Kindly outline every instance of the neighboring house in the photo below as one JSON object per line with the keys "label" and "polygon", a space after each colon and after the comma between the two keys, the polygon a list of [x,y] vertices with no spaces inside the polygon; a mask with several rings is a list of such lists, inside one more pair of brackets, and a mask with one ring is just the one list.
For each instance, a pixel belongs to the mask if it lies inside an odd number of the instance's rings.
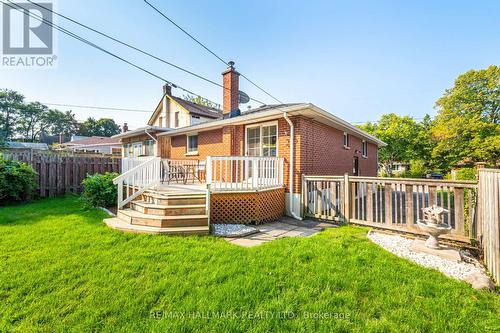
{"label": "neighboring house", "polygon": [[399,175],[409,171],[410,167],[410,163],[396,162],[390,165],[391,170],[393,175]]}
{"label": "neighboring house", "polygon": [[[192,103],[171,95],[170,89],[166,87],[162,98],[146,127],[114,136],[124,144],[123,157],[158,156],[164,159],[206,161],[208,156],[263,156],[284,158],[282,181],[285,187],[286,209],[289,214],[300,215],[301,176],[306,174],[311,175],[341,175],[346,174],[377,177],[377,148],[386,144],[376,138],[332,114],[310,103],[296,103],[272,105],[266,105],[242,112],[239,111],[238,99],[239,73],[231,65],[223,74],[223,110],[217,110]],[[294,208],[289,207],[292,200]]]}
{"label": "neighboring house", "polygon": [[44,143],[23,142],[9,141],[7,141],[6,144],[7,148],[14,149],[23,149],[44,150],[49,150],[48,144]]}
{"label": "neighboring house", "polygon": [[93,137],[72,136],[71,141],[59,144],[53,149],[60,150],[78,152],[97,153],[110,154],[121,155],[122,151],[122,145],[119,139],[111,137],[91,136]]}

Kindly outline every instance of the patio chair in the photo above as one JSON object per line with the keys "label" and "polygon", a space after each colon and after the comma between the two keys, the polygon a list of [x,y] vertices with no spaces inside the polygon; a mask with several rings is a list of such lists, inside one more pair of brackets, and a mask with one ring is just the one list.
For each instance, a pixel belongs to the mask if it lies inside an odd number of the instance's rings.
{"label": "patio chair", "polygon": [[183,166],[179,165],[176,165],[167,160],[162,160],[162,184],[166,181],[169,185],[171,180],[175,180],[177,182],[181,181],[185,184],[187,181],[187,175],[186,171]]}

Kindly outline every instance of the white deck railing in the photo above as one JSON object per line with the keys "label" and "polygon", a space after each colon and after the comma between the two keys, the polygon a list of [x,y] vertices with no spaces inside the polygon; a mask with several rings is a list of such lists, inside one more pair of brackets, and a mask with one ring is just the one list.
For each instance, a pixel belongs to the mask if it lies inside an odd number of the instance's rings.
{"label": "white deck railing", "polygon": [[[148,189],[160,183],[161,175],[161,158],[157,157],[150,157],[146,160],[137,160],[141,162],[124,172],[113,180],[113,183],[118,186],[118,208],[121,208]],[[128,165],[128,166],[132,166],[132,162]]]}
{"label": "white deck railing", "polygon": [[126,157],[122,158],[121,165],[121,172],[124,173],[145,162],[153,158],[153,156],[144,156],[142,157]]}
{"label": "white deck railing", "polygon": [[258,157],[236,156],[214,157],[208,156],[206,164],[206,182],[210,185],[212,190],[221,191],[233,191],[256,190],[284,186],[283,177],[283,169],[284,159],[277,157]]}

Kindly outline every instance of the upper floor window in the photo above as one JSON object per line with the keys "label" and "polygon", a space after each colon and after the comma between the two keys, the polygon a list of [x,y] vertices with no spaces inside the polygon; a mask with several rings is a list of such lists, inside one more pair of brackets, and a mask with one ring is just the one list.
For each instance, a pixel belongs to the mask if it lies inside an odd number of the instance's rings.
{"label": "upper floor window", "polygon": [[196,153],[198,150],[198,135],[196,134],[194,135],[188,135],[187,138],[187,153]]}
{"label": "upper floor window", "polygon": [[362,142],[362,155],[363,157],[367,157],[367,143],[364,139]]}
{"label": "upper floor window", "polygon": [[350,147],[349,144],[349,134],[346,132],[344,132],[343,137],[343,144],[344,148],[348,148]]}
{"label": "upper floor window", "polygon": [[176,128],[178,128],[180,123],[180,113],[178,110],[176,113],[175,111],[174,126]]}
{"label": "upper floor window", "polygon": [[163,118],[161,115],[159,118],[158,126],[161,127],[163,126]]}

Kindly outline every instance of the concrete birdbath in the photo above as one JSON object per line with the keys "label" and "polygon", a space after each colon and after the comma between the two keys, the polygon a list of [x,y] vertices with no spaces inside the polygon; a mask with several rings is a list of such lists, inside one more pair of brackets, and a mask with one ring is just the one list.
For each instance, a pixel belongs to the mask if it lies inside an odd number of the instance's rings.
{"label": "concrete birdbath", "polygon": [[448,213],[447,209],[434,205],[422,209],[424,217],[422,220],[417,220],[417,223],[421,230],[429,234],[429,237],[425,243],[426,247],[433,249],[440,249],[438,237],[441,235],[447,234],[451,232],[452,227],[447,224],[442,222],[442,218],[444,213]]}

